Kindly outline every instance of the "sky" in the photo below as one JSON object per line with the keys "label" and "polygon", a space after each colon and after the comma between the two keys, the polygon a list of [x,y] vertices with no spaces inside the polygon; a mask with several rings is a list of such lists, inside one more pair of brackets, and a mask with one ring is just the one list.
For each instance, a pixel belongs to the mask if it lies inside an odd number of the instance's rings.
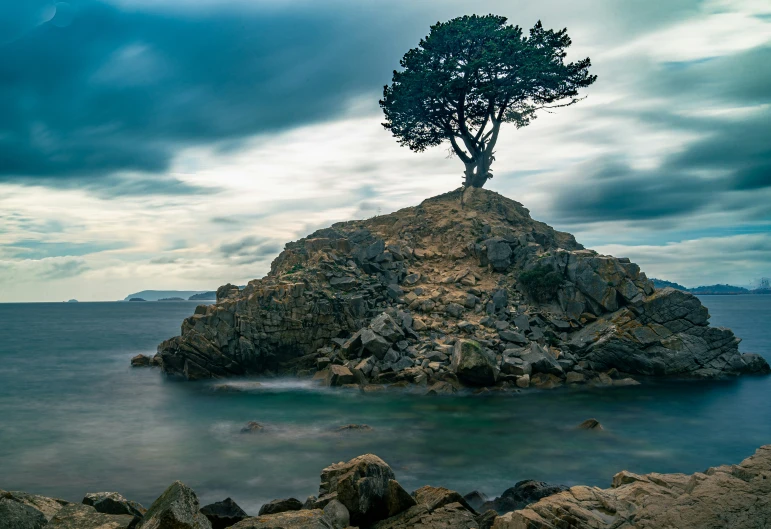
{"label": "sky", "polygon": [[489,188],[524,204],[536,219],[573,234],[587,247],[638,262],[647,274],[691,286],[719,283],[742,285],[771,273],[771,4],[766,0],[589,0],[585,1],[455,0],[369,2],[358,0],[80,0],[0,2],[0,301],[114,300],[144,289],[207,290],[264,276],[283,244],[336,222],[388,213],[460,186],[464,166],[442,146],[418,154],[400,146],[383,127],[378,100],[401,56],[427,34],[431,24],[465,14],[498,14],[527,29],[540,19],[547,28],[567,28],[573,41],[568,60],[590,57],[597,80],[579,104],[542,114],[527,128],[502,127]]}

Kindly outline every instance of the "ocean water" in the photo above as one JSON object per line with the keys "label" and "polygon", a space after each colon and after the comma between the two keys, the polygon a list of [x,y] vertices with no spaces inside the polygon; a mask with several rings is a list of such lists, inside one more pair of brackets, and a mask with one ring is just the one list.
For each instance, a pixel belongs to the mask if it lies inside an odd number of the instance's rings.
{"label": "ocean water", "polygon": [[[111,490],[148,505],[176,478],[193,487],[204,504],[230,496],[252,515],[267,500],[292,496],[302,499],[317,492],[322,467],[365,453],[376,453],[392,466],[400,482],[409,490],[427,484],[447,486],[464,493],[477,489],[493,497],[523,478],[559,483],[609,486],[612,475],[624,468],[636,472],[695,472],[718,464],[738,462],[771,439],[771,377],[748,377],[723,381],[657,382],[629,388],[535,391],[509,396],[422,397],[395,392],[365,395],[355,391],[320,389],[304,381],[283,379],[261,380],[261,387],[241,393],[213,392],[211,383],[166,380],[157,369],[130,369],[128,360],[137,353],[152,353],[159,342],[179,332],[181,320],[192,313],[195,302],[146,303],[0,304],[0,489],[26,491],[80,501],[86,492]],[[771,356],[771,296],[704,296],[713,324],[732,328],[743,339],[741,350]],[[602,432],[578,431],[574,426],[593,416],[607,428]],[[339,433],[334,428],[349,423],[368,423],[374,430]],[[262,431],[243,435],[239,430],[248,421],[258,421],[266,427]]]}

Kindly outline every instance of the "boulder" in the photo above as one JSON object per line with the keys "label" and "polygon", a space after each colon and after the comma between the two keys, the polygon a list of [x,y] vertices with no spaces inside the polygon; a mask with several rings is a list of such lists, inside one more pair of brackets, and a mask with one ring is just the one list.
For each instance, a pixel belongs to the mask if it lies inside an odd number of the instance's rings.
{"label": "boulder", "polygon": [[356,380],[352,372],[347,367],[339,365],[332,364],[327,369],[325,380],[325,386],[341,386],[347,384],[354,384]]}
{"label": "boulder", "polygon": [[370,329],[363,329],[360,335],[363,349],[365,351],[379,359],[383,358],[390,347],[390,343],[384,338]]}
{"label": "boulder", "polygon": [[502,330],[498,332],[501,339],[507,342],[513,343],[517,345],[528,345],[529,341],[524,335],[518,332],[513,331],[509,330]]}
{"label": "boulder", "polygon": [[442,487],[424,486],[411,493],[417,503],[426,505],[431,511],[443,506],[453,503],[459,503],[466,509],[476,514],[474,508],[467,502],[465,498],[455,491]]}
{"label": "boulder", "polygon": [[97,512],[108,514],[114,514],[118,515],[122,514],[141,517],[148,511],[139,503],[127,499],[118,493],[114,492],[99,492],[97,493],[87,493],[81,503],[94,507]]}
{"label": "boulder", "polygon": [[475,521],[476,521],[480,529],[491,529],[498,515],[497,511],[489,510],[475,517]]}
{"label": "boulder", "polygon": [[521,356],[522,361],[532,365],[532,373],[539,373],[550,374],[561,377],[564,373],[561,366],[551,353],[536,343],[531,343],[530,353]]}
{"label": "boulder", "polygon": [[450,503],[432,511],[424,504],[417,505],[396,516],[389,518],[374,525],[372,529],[479,529],[474,513],[470,512],[459,503]]}
{"label": "boulder", "polygon": [[400,327],[393,318],[386,313],[382,313],[374,318],[370,324],[369,328],[376,333],[392,343],[404,339],[404,333]]}
{"label": "boulder", "polygon": [[426,393],[428,395],[448,395],[455,394],[457,391],[456,387],[452,384],[448,382],[444,381],[437,381],[432,384],[428,389]]}
{"label": "boulder", "polygon": [[461,381],[469,385],[482,386],[490,386],[495,384],[498,374],[494,359],[489,356],[482,348],[478,342],[472,340],[460,339],[457,340],[453,351],[452,360],[452,369]]}
{"label": "boulder", "polygon": [[337,529],[327,517],[321,509],[309,509],[311,510],[290,511],[269,515],[247,518],[233,525],[231,529]]}
{"label": "boulder", "polygon": [[32,507],[8,498],[0,497],[0,529],[41,529],[49,522],[42,512]]}
{"label": "boulder", "polygon": [[194,491],[179,481],[175,481],[157,498],[146,512],[138,529],[213,529],[207,517],[201,513],[198,499]]}
{"label": "boulder", "polygon": [[240,429],[240,433],[252,433],[261,431],[265,428],[263,425],[255,421],[248,421],[245,426]]}
{"label": "boulder", "polygon": [[342,503],[335,499],[329,502],[323,509],[323,513],[335,529],[344,529],[350,526],[350,515],[348,510]]}
{"label": "boulder", "polygon": [[589,430],[603,430],[603,427],[597,419],[591,418],[584,421],[577,426],[578,429]]}
{"label": "boulder", "polygon": [[484,243],[487,249],[487,260],[495,271],[500,272],[504,271],[510,266],[512,251],[510,245],[505,239],[498,237],[485,240]]}
{"label": "boulder", "polygon": [[561,485],[551,485],[541,481],[527,480],[523,480],[503,492],[500,497],[482,504],[479,509],[481,511],[493,510],[500,514],[519,509],[523,509],[530,504],[536,502],[545,497],[567,490],[568,487]]}
{"label": "boulder", "polygon": [[405,509],[415,502],[408,500],[409,496],[395,481],[393,471],[381,458],[371,454],[365,454],[344,463],[337,463],[322,470],[319,498],[331,497],[341,502],[349,511],[351,525],[367,527],[378,521],[397,514],[399,509]]}
{"label": "boulder", "polygon": [[471,506],[475,511],[479,511],[483,504],[487,502],[489,499],[485,494],[478,491],[473,491],[463,496],[463,498],[467,504]]}
{"label": "boulder", "polygon": [[260,516],[265,515],[275,514],[283,512],[301,510],[303,507],[303,503],[294,498],[289,498],[285,499],[278,499],[262,505],[258,513]]}
{"label": "boulder", "polygon": [[[130,515],[116,515],[100,513],[96,511],[93,507],[86,505],[72,503],[59,510],[45,527],[47,529],[132,529],[136,526],[137,518]],[[170,528],[173,526],[158,526],[158,529]]]}
{"label": "boulder", "polygon": [[70,502],[60,499],[31,494],[19,491],[6,491],[0,490],[0,499],[7,499],[27,506],[33,508],[42,513],[47,521],[51,519],[63,506],[69,505]]}
{"label": "boulder", "polygon": [[209,521],[213,529],[225,529],[248,517],[247,513],[240,508],[230,497],[222,501],[207,505],[201,508],[200,511]]}
{"label": "boulder", "polygon": [[151,357],[141,354],[139,354],[131,358],[131,367],[149,367],[151,363]]}

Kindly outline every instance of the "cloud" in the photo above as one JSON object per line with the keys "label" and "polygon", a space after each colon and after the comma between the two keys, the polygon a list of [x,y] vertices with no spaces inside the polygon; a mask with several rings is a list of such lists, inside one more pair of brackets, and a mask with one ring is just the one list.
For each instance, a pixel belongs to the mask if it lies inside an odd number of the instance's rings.
{"label": "cloud", "polygon": [[83,260],[69,259],[67,260],[58,260],[44,261],[43,268],[39,273],[40,278],[47,280],[56,280],[70,278],[80,275],[91,269]]}
{"label": "cloud", "polygon": [[234,261],[237,264],[249,264],[261,261],[276,256],[281,250],[281,245],[277,242],[267,238],[250,236],[233,242],[222,244],[219,248],[220,252],[226,259]]}
{"label": "cloud", "polygon": [[52,242],[33,240],[21,240],[5,245],[0,245],[0,252],[11,255],[14,259],[28,259],[37,260],[51,257],[82,256],[105,251],[127,247],[125,243],[116,242],[108,243],[98,243],[92,242],[86,243],[64,242]]}

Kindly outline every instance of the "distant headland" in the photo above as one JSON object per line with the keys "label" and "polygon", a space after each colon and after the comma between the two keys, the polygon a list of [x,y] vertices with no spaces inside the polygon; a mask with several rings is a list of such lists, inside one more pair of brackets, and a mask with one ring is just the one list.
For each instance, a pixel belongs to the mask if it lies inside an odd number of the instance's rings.
{"label": "distant headland", "polygon": [[759,282],[759,287],[751,289],[725,284],[719,284],[689,288],[677,283],[655,278],[650,278],[656,288],[665,288],[667,287],[697,295],[733,295],[746,294],[767,295],[771,294],[771,288],[769,288],[767,279]]}

